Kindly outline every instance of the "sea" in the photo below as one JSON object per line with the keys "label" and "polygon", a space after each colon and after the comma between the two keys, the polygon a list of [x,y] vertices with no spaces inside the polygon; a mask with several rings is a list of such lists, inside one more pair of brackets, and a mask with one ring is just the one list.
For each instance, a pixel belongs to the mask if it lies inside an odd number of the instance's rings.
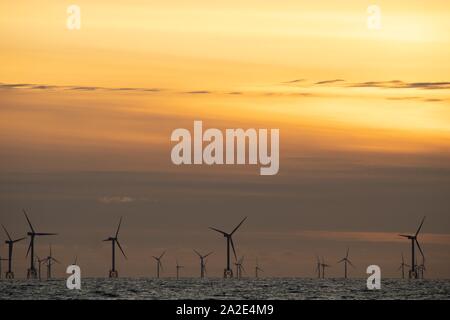
{"label": "sea", "polygon": [[113,279],[103,278],[84,278],[81,284],[81,290],[69,290],[66,286],[66,279],[38,280],[0,280],[0,300],[11,299],[40,299],[49,300],[72,299],[130,299],[147,300],[158,299],[169,300],[188,299],[201,300],[205,299],[228,300],[252,300],[256,299],[265,300],[365,300],[372,299],[395,300],[422,300],[429,299],[446,300],[450,299],[450,280],[417,280],[383,279],[379,290],[367,290],[366,285],[366,279],[321,279],[287,278],[233,279],[224,279],[214,278],[206,279],[188,278],[178,279],[124,278]]}
{"label": "sea", "polygon": [[366,279],[321,279],[287,278],[233,279],[212,278],[208,279],[187,278],[183,279],[121,278],[116,279],[100,278],[82,278],[81,290],[69,290],[66,286],[66,279],[38,280],[0,280],[0,299],[39,299],[50,300],[73,299],[127,299],[150,300],[156,299],[171,300],[185,299],[248,300],[258,299],[263,300],[361,300],[373,299],[394,300],[416,300],[431,299],[446,300],[450,299],[450,280],[414,280],[382,279],[381,290],[368,290],[366,286]]}

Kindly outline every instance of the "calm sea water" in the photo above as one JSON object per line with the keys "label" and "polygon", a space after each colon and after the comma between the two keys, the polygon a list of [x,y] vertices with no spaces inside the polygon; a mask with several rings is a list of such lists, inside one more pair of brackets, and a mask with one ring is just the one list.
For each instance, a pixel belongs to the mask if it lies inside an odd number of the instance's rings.
{"label": "calm sea water", "polygon": [[381,290],[370,291],[365,288],[365,279],[319,279],[285,278],[249,279],[245,280],[201,279],[140,279],[123,278],[117,279],[87,278],[82,280],[82,291],[68,290],[65,283],[65,279],[59,279],[47,281],[5,280],[0,280],[0,299],[446,299],[450,299],[450,280],[409,280],[387,279],[383,280]]}

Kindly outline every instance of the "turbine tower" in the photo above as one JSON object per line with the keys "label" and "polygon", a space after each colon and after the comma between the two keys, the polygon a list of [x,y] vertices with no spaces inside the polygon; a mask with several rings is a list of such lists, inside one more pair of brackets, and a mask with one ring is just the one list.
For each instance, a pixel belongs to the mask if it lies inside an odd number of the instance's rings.
{"label": "turbine tower", "polygon": [[46,262],[47,266],[47,279],[51,279],[52,277],[52,264],[53,266],[54,262],[56,263],[60,263],[59,261],[55,259],[52,255],[52,248],[50,244],[49,256],[48,256],[43,260]]}
{"label": "turbine tower", "polygon": [[29,219],[25,210],[23,210],[23,212],[29,225],[30,229],[30,231],[26,234],[31,237],[30,238],[30,243],[27,252],[27,258],[31,250],[30,261],[30,267],[27,272],[27,279],[35,279],[37,278],[37,274],[34,263],[35,262],[34,255],[34,241],[36,236],[43,236],[58,235],[55,233],[41,233],[35,232],[35,231]]}
{"label": "turbine tower", "polygon": [[417,239],[419,233],[421,229],[425,219],[425,217],[424,216],[415,234],[413,235],[400,234],[400,236],[408,239],[411,240],[411,268],[409,272],[409,278],[418,278],[418,274],[416,266],[415,258],[415,246],[417,243],[417,246],[423,258],[425,256],[424,255],[419,243]]}
{"label": "turbine tower", "polygon": [[404,267],[407,266],[405,267],[410,267],[409,265],[404,262],[404,256],[402,252],[402,261],[398,270],[401,270],[402,272],[402,279],[406,278],[405,277],[405,272],[403,271],[405,271]]}
{"label": "turbine tower", "polygon": [[157,270],[156,274],[158,279],[160,278],[160,268],[162,272],[163,270],[163,266],[161,260],[165,253],[165,250],[159,257],[153,256],[153,257],[156,261],[156,272]]}
{"label": "turbine tower", "polygon": [[[14,274],[12,270],[12,265],[13,247],[14,243],[18,242],[27,238],[25,237],[13,240],[4,225],[2,223],[2,226],[8,238],[9,239],[4,242],[8,245],[8,269],[6,273],[5,274],[5,278],[8,279],[14,279]],[[0,279],[1,277],[1,266],[0,264]]]}
{"label": "turbine tower", "polygon": [[180,269],[184,268],[184,266],[180,265],[179,264],[177,259],[176,262],[176,278],[178,281],[179,277],[179,273]]}
{"label": "turbine tower", "polygon": [[226,238],[227,244],[227,262],[226,267],[224,270],[224,278],[232,278],[233,276],[233,272],[230,266],[230,245],[232,249],[234,254],[235,259],[237,260],[237,257],[232,237],[233,233],[234,234],[247,218],[246,216],[234,229],[231,233],[227,233],[221,230],[211,227],[209,228],[211,229],[222,234]]}
{"label": "turbine tower", "polygon": [[122,216],[119,221],[118,227],[114,237],[110,237],[102,241],[105,241],[103,242],[110,241],[111,241],[112,247],[112,266],[110,271],[109,272],[109,278],[117,278],[118,276],[118,272],[115,268],[115,247],[117,243],[117,245],[125,258],[126,260],[127,258],[122,248],[118,239],[118,236],[121,225],[122,220]]}
{"label": "turbine tower", "polygon": [[194,252],[199,256],[200,260],[200,278],[204,278],[205,276],[205,271],[206,267],[205,262],[205,258],[212,254],[214,252],[209,252],[209,253],[205,255],[201,255],[199,252],[194,249]]}
{"label": "turbine tower", "polygon": [[260,267],[258,261],[258,259],[256,259],[255,274],[255,278],[259,278],[259,273],[260,271],[263,272],[265,271],[261,268]]}
{"label": "turbine tower", "polygon": [[331,267],[330,265],[326,264],[324,259],[322,256],[322,260],[323,262],[321,263],[322,273],[322,277],[324,280],[325,276],[325,268],[330,267]]}
{"label": "turbine tower", "polygon": [[351,261],[348,259],[349,253],[349,248],[347,248],[347,252],[345,257],[339,261],[337,262],[340,263],[344,262],[344,268],[345,272],[344,274],[344,278],[347,279],[347,263],[351,265],[354,269],[355,268]]}

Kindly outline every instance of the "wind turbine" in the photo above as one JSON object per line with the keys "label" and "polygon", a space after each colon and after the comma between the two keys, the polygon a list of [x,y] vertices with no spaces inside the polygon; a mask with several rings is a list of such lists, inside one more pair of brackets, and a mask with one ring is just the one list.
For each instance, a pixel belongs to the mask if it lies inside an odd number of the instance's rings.
{"label": "wind turbine", "polygon": [[260,267],[258,261],[258,259],[256,259],[255,274],[255,278],[259,278],[259,271],[263,272],[265,271],[261,268]]}
{"label": "wind turbine", "polygon": [[36,259],[38,263],[38,279],[41,280],[41,264],[46,261],[46,258],[42,259],[41,259],[37,256],[36,255]]}
{"label": "wind turbine", "polygon": [[[12,270],[12,265],[13,247],[14,243],[18,242],[27,238],[25,237],[13,240],[4,225],[2,223],[2,226],[8,238],[9,239],[4,241],[8,246],[8,270],[5,275],[6,280],[7,279],[12,279],[14,278],[14,274]],[[0,279],[1,277],[1,267],[0,265]]]}
{"label": "wind turbine", "polygon": [[51,274],[52,268],[52,264],[53,266],[54,262],[56,263],[60,263],[59,261],[52,256],[52,246],[50,245],[49,257],[48,255],[44,260],[46,262],[47,266],[47,279],[51,279],[52,278]]}
{"label": "wind turbine", "polygon": [[340,263],[344,262],[345,278],[346,280],[347,278],[347,263],[351,265],[354,269],[355,268],[351,261],[348,259],[349,253],[349,248],[347,248],[346,256],[342,259],[339,261],[337,262]]}
{"label": "wind turbine", "polygon": [[176,261],[176,278],[178,281],[179,277],[179,270],[185,267],[181,265],[180,266],[177,259]]}
{"label": "wind turbine", "polygon": [[194,249],[193,251],[199,256],[200,260],[200,278],[204,278],[205,274],[205,264],[204,259],[213,253],[214,252],[209,252],[209,253],[205,255],[201,255],[199,252]]}
{"label": "wind turbine", "polygon": [[404,262],[404,256],[402,252],[402,261],[400,266],[398,270],[401,270],[402,272],[402,279],[406,278],[405,277],[404,268],[406,265],[406,267],[410,267],[409,265]]}
{"label": "wind turbine", "polygon": [[323,262],[321,263],[322,271],[322,278],[325,278],[325,268],[330,267],[331,267],[330,265],[326,264],[324,259],[322,256],[322,260]]}
{"label": "wind turbine", "polygon": [[122,220],[122,216],[119,221],[118,227],[114,237],[110,237],[102,241],[111,241],[112,245],[112,266],[110,271],[109,272],[109,278],[117,278],[118,276],[118,272],[115,268],[115,247],[116,243],[125,258],[126,260],[127,258],[122,248],[118,239],[118,236],[121,225]]}
{"label": "wind turbine", "polygon": [[2,277],[2,261],[7,261],[8,259],[1,258],[1,255],[0,257],[0,280]]}
{"label": "wind turbine", "polygon": [[34,263],[35,262],[34,257],[34,241],[36,236],[41,236],[58,235],[55,233],[36,233],[29,219],[25,210],[23,210],[23,212],[29,225],[30,229],[30,231],[26,234],[31,237],[30,238],[30,243],[27,252],[27,257],[31,250],[30,261],[30,267],[27,272],[27,279],[35,279],[37,278],[37,274]]}
{"label": "wind turbine", "polygon": [[244,256],[242,256],[239,260],[235,262],[236,269],[237,279],[241,279],[242,278],[242,274],[243,272],[246,273],[245,268],[243,266]]}
{"label": "wind turbine", "polygon": [[424,255],[419,243],[417,239],[419,233],[421,229],[425,219],[425,216],[424,216],[415,234],[413,235],[400,234],[400,236],[408,239],[411,240],[411,268],[409,272],[409,278],[417,278],[418,276],[416,268],[415,255],[415,244],[417,244],[417,246],[423,258],[425,256]]}
{"label": "wind turbine", "polygon": [[316,256],[317,259],[316,270],[318,273],[318,277],[320,280],[321,276],[321,268],[322,266],[319,256]]}
{"label": "wind turbine", "polygon": [[157,268],[157,277],[159,280],[160,276],[160,267],[162,272],[163,270],[163,268],[161,260],[165,253],[165,250],[159,257],[153,256],[153,257],[156,261],[157,266],[156,270]]}
{"label": "wind turbine", "polygon": [[233,272],[231,268],[230,267],[230,244],[233,251],[235,259],[237,260],[237,257],[233,241],[232,236],[238,229],[247,218],[246,216],[234,229],[231,233],[227,233],[221,230],[211,227],[209,228],[211,229],[222,234],[226,238],[227,244],[227,262],[226,267],[224,270],[224,278],[232,278],[233,276]]}

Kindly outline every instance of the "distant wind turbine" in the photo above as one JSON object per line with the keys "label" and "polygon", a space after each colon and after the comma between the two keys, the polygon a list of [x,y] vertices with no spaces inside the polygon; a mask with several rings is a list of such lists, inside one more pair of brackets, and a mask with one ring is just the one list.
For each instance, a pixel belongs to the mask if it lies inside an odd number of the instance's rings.
{"label": "distant wind turbine", "polygon": [[322,271],[322,278],[325,278],[325,268],[330,267],[331,267],[330,265],[326,264],[324,259],[322,256],[322,261],[321,265]]}
{"label": "distant wind turbine", "polygon": [[416,270],[415,251],[415,246],[417,243],[417,246],[423,258],[425,256],[424,255],[419,243],[417,239],[420,231],[423,225],[425,218],[424,216],[415,234],[413,235],[400,234],[400,236],[408,239],[411,240],[411,268],[409,272],[409,278],[416,278],[418,277],[417,268]]}
{"label": "distant wind turbine", "polygon": [[[5,275],[6,280],[7,279],[14,279],[14,274],[12,270],[12,265],[13,249],[14,243],[15,243],[23,240],[27,238],[25,237],[13,240],[4,225],[2,223],[2,228],[3,228],[9,240],[5,240],[5,242],[8,246],[8,269]],[[0,264],[0,279],[1,277],[1,266]]]}
{"label": "distant wind turbine", "polygon": [[410,267],[409,265],[405,263],[404,258],[403,252],[401,256],[402,257],[402,261],[398,270],[401,270],[402,272],[402,278],[403,280],[405,278],[405,274],[404,270],[405,271],[404,267]]}
{"label": "distant wind turbine", "polygon": [[349,253],[349,248],[347,248],[346,256],[342,259],[339,261],[337,262],[340,263],[344,262],[344,278],[347,279],[347,263],[351,265],[354,269],[355,268],[351,261],[348,259]]}
{"label": "distant wind turbine", "polygon": [[30,261],[30,267],[27,272],[27,279],[35,279],[37,278],[37,274],[34,263],[35,262],[34,255],[34,241],[36,236],[43,236],[58,235],[55,233],[41,233],[35,232],[34,228],[33,227],[25,210],[23,210],[23,212],[29,225],[30,229],[30,231],[26,234],[31,237],[30,238],[30,243],[27,252],[27,257],[31,250]]}
{"label": "distant wind turbine", "polygon": [[200,260],[200,278],[204,278],[205,274],[205,258],[206,258],[214,252],[209,252],[208,254],[204,255],[200,254],[199,252],[194,249],[193,251],[199,256]]}
{"label": "distant wind turbine", "polygon": [[242,256],[239,260],[235,262],[236,270],[237,279],[241,279],[243,273],[246,273],[245,269],[243,265],[244,260],[244,256]]}
{"label": "distant wind turbine", "polygon": [[180,269],[184,268],[184,266],[180,265],[179,264],[177,259],[176,262],[176,278],[178,281],[179,277],[179,273]]}
{"label": "distant wind turbine", "polygon": [[161,260],[165,253],[165,250],[159,257],[153,256],[153,257],[156,261],[156,269],[157,273],[156,273],[158,280],[160,277],[160,268],[162,272],[163,270],[163,266]]}
{"label": "distant wind turbine", "polygon": [[52,247],[50,244],[50,247],[49,256],[48,256],[44,259],[47,265],[47,279],[51,279],[52,277],[52,265],[55,263],[60,263],[59,261],[52,256]]}
{"label": "distant wind turbine", "polygon": [[226,238],[227,244],[227,260],[226,267],[224,270],[224,278],[232,278],[233,276],[233,272],[230,266],[230,245],[232,249],[234,254],[235,259],[237,260],[237,257],[234,244],[233,242],[232,235],[234,234],[247,218],[246,216],[233,230],[231,233],[227,233],[221,230],[211,227],[210,228],[210,229],[220,233]]}
{"label": "distant wind turbine", "polygon": [[265,271],[259,266],[258,259],[256,259],[255,274],[255,278],[259,278],[259,273],[260,271],[263,272]]}
{"label": "distant wind turbine", "polygon": [[318,273],[318,277],[320,280],[321,276],[321,270],[322,266],[319,256],[316,256],[317,260],[316,265],[316,272]]}
{"label": "distant wind turbine", "polygon": [[119,231],[121,226],[122,218],[123,217],[121,217],[114,237],[110,237],[102,241],[105,241],[103,242],[111,241],[112,247],[112,266],[110,271],[109,272],[109,278],[117,278],[118,276],[118,272],[115,268],[115,251],[116,243],[126,260],[127,258],[122,248],[118,239]]}
{"label": "distant wind turbine", "polygon": [[38,263],[38,279],[41,280],[41,264],[46,261],[46,258],[42,259],[41,259],[37,256],[36,255],[36,259]]}

